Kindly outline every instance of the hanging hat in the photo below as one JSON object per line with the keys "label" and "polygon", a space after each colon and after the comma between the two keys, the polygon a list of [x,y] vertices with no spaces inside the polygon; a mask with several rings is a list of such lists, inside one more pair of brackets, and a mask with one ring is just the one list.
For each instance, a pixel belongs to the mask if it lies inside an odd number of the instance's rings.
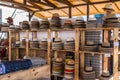
{"label": "hanging hat", "polygon": [[110,75],[109,71],[103,71],[102,74],[102,76],[109,77],[107,76],[111,76]]}
{"label": "hanging hat", "polygon": [[65,40],[68,41],[74,41],[74,38],[73,37],[69,37]]}
{"label": "hanging hat", "polygon": [[93,67],[91,67],[87,66],[85,69],[85,71],[92,71],[93,69]]}
{"label": "hanging hat", "polygon": [[113,10],[114,11],[112,4],[106,4],[104,8],[102,9],[107,10]]}

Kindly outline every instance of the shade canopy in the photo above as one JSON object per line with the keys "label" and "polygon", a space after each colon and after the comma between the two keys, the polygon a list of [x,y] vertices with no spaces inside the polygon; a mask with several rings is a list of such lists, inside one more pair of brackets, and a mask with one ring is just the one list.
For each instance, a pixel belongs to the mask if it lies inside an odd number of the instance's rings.
{"label": "shade canopy", "polygon": [[15,8],[21,9],[32,13],[33,12],[35,16],[39,17],[40,18],[48,18],[52,17],[52,14],[56,13],[60,13],[58,14],[62,17],[66,17],[69,16],[69,8],[71,7],[72,12],[71,15],[74,16],[86,15],[87,13],[87,3],[89,3],[90,4],[89,9],[90,12],[88,13],[93,14],[103,14],[104,12],[104,10],[102,8],[106,5],[104,4],[108,3],[112,4],[115,11],[115,13],[120,13],[120,0],[0,0],[1,3],[0,4],[1,6],[5,6]]}

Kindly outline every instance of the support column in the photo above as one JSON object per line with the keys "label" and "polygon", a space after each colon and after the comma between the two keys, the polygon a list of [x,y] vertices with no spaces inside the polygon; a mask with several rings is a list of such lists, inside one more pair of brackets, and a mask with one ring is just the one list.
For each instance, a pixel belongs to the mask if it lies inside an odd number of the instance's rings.
{"label": "support column", "polygon": [[[104,54],[104,58],[103,61],[104,59],[103,65],[103,69],[104,71],[108,71],[108,59],[107,56],[106,58]],[[104,30],[104,42],[108,42],[108,36],[109,30]]]}
{"label": "support column", "polygon": [[[19,32],[16,32],[16,41],[20,41],[20,36]],[[16,48],[16,59],[19,59],[19,48]]]}
{"label": "support column", "polygon": [[75,76],[74,80],[79,80],[79,36],[80,32],[79,34],[79,28],[76,28],[75,31],[75,54],[74,52],[75,56]]}
{"label": "support column", "polygon": [[118,35],[119,30],[120,29],[116,28],[114,30],[114,47],[113,60],[113,80],[119,80],[118,66],[118,47],[119,49],[118,37],[119,33]]}
{"label": "support column", "polygon": [[30,57],[29,56],[29,30],[26,30],[26,58]]}

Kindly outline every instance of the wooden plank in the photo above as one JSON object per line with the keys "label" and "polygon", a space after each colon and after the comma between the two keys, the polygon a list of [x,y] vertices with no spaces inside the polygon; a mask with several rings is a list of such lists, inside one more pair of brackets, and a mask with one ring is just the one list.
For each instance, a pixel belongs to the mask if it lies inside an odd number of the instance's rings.
{"label": "wooden plank", "polygon": [[[37,31],[34,31],[33,34],[33,39],[37,39]],[[36,50],[34,48],[34,52],[33,53],[35,58],[36,56]]]}
{"label": "wooden plank", "polygon": [[118,37],[119,33],[118,35],[119,29],[115,28],[114,31],[114,48],[113,61],[113,80],[119,80],[118,66],[118,50],[119,46],[117,45],[118,43]]}
{"label": "wooden plank", "polygon": [[[108,59],[107,56],[106,58],[104,54],[104,58],[103,61],[104,59],[103,64],[103,69],[104,71],[108,71]],[[104,30],[104,42],[108,42],[108,36],[109,30]]]}
{"label": "wooden plank", "polygon": [[29,30],[26,30],[26,58],[30,57],[29,56]]}
{"label": "wooden plank", "polygon": [[51,64],[51,31],[52,30],[48,29],[48,46],[47,50],[48,48],[47,53],[47,60],[48,58],[47,62],[50,66]]}
{"label": "wooden plank", "polygon": [[75,78],[73,79],[78,80],[79,80],[79,33],[80,35],[79,30],[80,29],[76,28],[75,33],[75,76],[74,74]]}
{"label": "wooden plank", "polygon": [[[84,52],[81,52],[80,55],[80,68],[81,70],[79,71],[83,72],[84,68],[84,58],[85,56]],[[85,42],[85,31],[81,31],[81,49],[84,50]]]}
{"label": "wooden plank", "polygon": [[9,30],[9,55],[8,53],[9,58],[8,56],[9,61],[11,61],[11,44],[12,46],[11,42],[11,38],[12,34],[11,36],[11,30]]}
{"label": "wooden plank", "polygon": [[0,76],[0,80],[37,80],[37,79],[45,77],[46,78],[50,78],[48,76],[50,72],[50,70],[48,69],[50,69],[49,65],[44,65],[44,66],[32,68],[27,70],[23,70],[11,73],[10,73],[3,75]]}
{"label": "wooden plank", "polygon": [[[20,36],[19,32],[14,33],[16,34],[16,41],[19,41],[20,40]],[[16,48],[16,59],[19,59],[19,48]]]}

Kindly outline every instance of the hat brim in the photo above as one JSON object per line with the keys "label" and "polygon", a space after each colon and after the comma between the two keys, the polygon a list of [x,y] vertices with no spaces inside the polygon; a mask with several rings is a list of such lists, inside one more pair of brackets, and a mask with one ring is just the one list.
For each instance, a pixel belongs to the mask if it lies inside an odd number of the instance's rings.
{"label": "hat brim", "polygon": [[106,8],[101,8],[104,10],[110,10],[114,11],[114,9]]}

